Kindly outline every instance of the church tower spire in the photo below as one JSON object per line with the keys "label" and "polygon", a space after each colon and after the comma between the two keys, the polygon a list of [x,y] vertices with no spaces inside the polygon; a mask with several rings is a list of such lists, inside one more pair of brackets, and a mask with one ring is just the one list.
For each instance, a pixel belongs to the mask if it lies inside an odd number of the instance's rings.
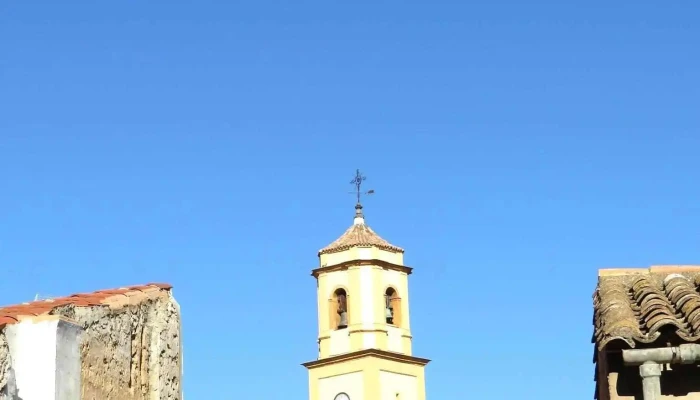
{"label": "church tower spire", "polygon": [[362,194],[370,194],[374,191],[361,192],[361,185],[365,178],[358,172],[351,183],[355,186],[357,198],[353,223],[341,236],[318,252],[320,266],[311,272],[317,281],[319,359],[303,364],[309,370],[310,400],[388,400],[425,400],[424,369],[429,360],[413,356],[409,314],[408,277],[413,270],[403,264],[404,250],[388,242],[367,225],[360,200]]}

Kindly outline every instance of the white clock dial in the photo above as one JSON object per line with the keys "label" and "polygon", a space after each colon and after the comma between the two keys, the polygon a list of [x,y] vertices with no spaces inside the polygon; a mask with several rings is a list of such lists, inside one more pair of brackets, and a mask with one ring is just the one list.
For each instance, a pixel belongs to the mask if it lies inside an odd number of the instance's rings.
{"label": "white clock dial", "polygon": [[350,400],[350,397],[345,393],[340,393],[335,396],[334,400]]}

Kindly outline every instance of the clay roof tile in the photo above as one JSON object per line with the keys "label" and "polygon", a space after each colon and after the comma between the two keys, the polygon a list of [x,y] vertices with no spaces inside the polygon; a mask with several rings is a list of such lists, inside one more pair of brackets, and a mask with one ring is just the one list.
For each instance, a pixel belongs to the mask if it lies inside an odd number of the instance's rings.
{"label": "clay roof tile", "polygon": [[13,324],[17,322],[17,318],[7,315],[0,315],[0,327],[4,326],[8,324]]}
{"label": "clay roof tile", "polygon": [[669,335],[673,335],[679,342],[697,342],[700,338],[700,266],[653,266],[647,269],[607,269],[599,271],[598,283],[593,298],[594,317],[593,322],[593,340],[597,351],[601,351],[611,345],[624,348],[651,345]]}
{"label": "clay roof tile", "polygon": [[146,285],[149,286],[154,286],[162,289],[166,289],[168,290],[172,289],[172,285],[171,285],[167,283],[150,283]]}
{"label": "clay roof tile", "polygon": [[369,246],[396,253],[404,253],[403,249],[390,243],[381,237],[370,228],[365,222],[364,217],[361,210],[362,208],[359,204],[356,208],[356,214],[353,225],[346,230],[340,237],[330,244],[319,251],[319,255],[339,252],[347,250],[354,247],[363,246]]}
{"label": "clay roof tile", "polygon": [[19,304],[0,307],[0,327],[17,322],[21,316],[37,316],[51,313],[55,309],[62,306],[71,305],[77,307],[86,307],[108,305],[110,299],[116,296],[123,296],[123,298],[132,297],[137,300],[140,295],[144,300],[162,292],[170,290],[173,286],[166,284],[148,284],[146,285],[137,285],[126,288],[114,289],[108,289],[87,293],[79,293],[68,296]]}
{"label": "clay roof tile", "polygon": [[647,344],[659,339],[661,328],[667,327],[683,340],[700,340],[700,330],[695,327],[700,325],[700,294],[697,290],[700,286],[700,268],[696,266],[653,266],[647,270],[629,269],[600,270],[597,289],[594,294],[594,334],[598,348],[601,349],[613,341],[618,341],[632,348],[641,343]]}

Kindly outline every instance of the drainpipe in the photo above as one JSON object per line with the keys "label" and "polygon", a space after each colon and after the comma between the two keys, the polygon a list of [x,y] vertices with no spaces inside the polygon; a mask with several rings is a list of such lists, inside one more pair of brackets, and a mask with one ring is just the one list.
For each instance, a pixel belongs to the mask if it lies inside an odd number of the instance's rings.
{"label": "drainpipe", "polygon": [[677,347],[672,347],[645,349],[630,349],[622,351],[623,360],[625,365],[639,366],[643,389],[643,396],[644,400],[661,400],[661,387],[660,383],[661,369],[661,364],[691,364],[700,361],[700,344],[683,344]]}

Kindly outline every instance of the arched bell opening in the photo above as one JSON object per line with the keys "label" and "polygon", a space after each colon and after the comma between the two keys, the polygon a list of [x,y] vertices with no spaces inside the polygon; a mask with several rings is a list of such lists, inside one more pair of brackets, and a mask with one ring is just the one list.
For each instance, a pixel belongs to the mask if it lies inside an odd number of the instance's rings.
{"label": "arched bell opening", "polygon": [[339,288],[334,291],[332,296],[329,300],[329,313],[330,329],[335,330],[347,328],[348,324],[348,295],[344,288]]}
{"label": "arched bell opening", "polygon": [[384,296],[385,304],[385,319],[386,323],[392,325],[400,327],[402,323],[402,314],[401,299],[395,289],[390,287],[386,289]]}

